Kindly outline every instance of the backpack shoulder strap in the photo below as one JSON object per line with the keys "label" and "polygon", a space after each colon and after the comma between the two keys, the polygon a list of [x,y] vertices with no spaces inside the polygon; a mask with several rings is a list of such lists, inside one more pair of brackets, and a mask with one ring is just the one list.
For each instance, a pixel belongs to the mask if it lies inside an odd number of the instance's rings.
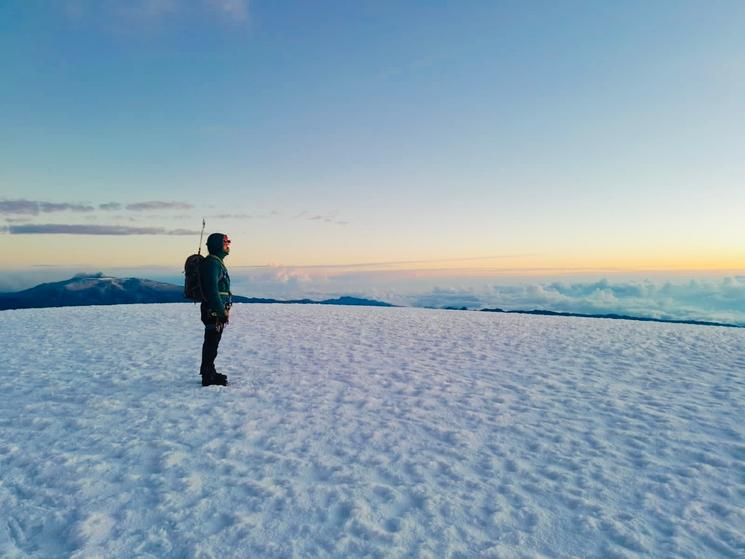
{"label": "backpack shoulder strap", "polygon": [[210,258],[210,257],[215,259],[219,264],[221,269],[221,275],[219,276],[221,280],[222,279],[226,277],[227,277],[229,281],[229,277],[227,269],[221,259],[214,255],[210,254],[204,259]]}
{"label": "backpack shoulder strap", "polygon": [[226,270],[226,268],[221,259],[216,256],[212,254],[210,254],[205,258],[214,258],[220,265],[223,270]]}

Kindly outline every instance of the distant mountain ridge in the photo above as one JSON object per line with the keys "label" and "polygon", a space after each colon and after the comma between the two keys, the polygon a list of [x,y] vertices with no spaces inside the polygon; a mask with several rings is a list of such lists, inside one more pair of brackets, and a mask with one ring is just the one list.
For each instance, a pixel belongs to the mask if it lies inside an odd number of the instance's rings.
{"label": "distant mountain ridge", "polygon": [[[0,310],[76,306],[169,303],[192,302],[184,298],[182,286],[140,278],[119,278],[98,273],[94,274],[79,274],[70,279],[58,282],[44,283],[23,291],[8,293],[0,293]],[[232,300],[237,303],[276,303],[346,305],[387,307],[396,306],[385,302],[347,296],[319,301],[304,299],[286,301],[266,298],[251,298],[235,295]]]}
{"label": "distant mountain ridge", "polygon": [[709,321],[676,319],[667,319],[626,315],[613,313],[603,314],[593,314],[566,312],[543,310],[504,310],[500,308],[483,308],[481,312],[487,312],[511,314],[520,314],[546,316],[571,317],[588,318],[599,318],[619,320],[681,324],[686,324],[706,326],[719,326],[733,328],[742,328],[741,325]]}

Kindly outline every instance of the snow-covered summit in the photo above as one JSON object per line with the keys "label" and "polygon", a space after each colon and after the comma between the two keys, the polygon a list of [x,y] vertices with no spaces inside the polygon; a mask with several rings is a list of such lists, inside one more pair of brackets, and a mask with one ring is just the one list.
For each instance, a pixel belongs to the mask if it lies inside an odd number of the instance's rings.
{"label": "snow-covered summit", "polygon": [[40,284],[32,288],[14,293],[0,293],[0,309],[13,309],[72,306],[184,302],[183,287],[158,281],[136,278],[121,278],[106,276],[100,272],[93,274],[79,274],[67,280]]}
{"label": "snow-covered summit", "polygon": [[232,386],[200,388],[197,375],[202,329],[192,305],[167,304],[4,311],[0,323],[0,557],[346,557],[733,557],[745,555],[745,330],[714,327],[415,309],[285,305],[236,305],[216,362]]}

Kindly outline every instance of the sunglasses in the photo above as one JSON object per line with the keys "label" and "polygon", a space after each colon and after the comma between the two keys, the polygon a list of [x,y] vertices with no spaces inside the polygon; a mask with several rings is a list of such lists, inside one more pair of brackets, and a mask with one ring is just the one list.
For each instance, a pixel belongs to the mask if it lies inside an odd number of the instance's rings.
{"label": "sunglasses", "polygon": [[223,241],[223,244],[231,244],[231,240],[227,238],[226,237]]}

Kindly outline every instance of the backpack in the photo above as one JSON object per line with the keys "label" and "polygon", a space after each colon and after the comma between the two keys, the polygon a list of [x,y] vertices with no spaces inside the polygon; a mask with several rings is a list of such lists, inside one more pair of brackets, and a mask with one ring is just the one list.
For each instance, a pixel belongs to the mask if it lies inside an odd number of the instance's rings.
{"label": "backpack", "polygon": [[195,302],[202,302],[206,300],[202,291],[200,275],[200,267],[205,258],[200,254],[193,254],[186,259],[184,267],[184,274],[185,278],[184,289],[184,297]]}

